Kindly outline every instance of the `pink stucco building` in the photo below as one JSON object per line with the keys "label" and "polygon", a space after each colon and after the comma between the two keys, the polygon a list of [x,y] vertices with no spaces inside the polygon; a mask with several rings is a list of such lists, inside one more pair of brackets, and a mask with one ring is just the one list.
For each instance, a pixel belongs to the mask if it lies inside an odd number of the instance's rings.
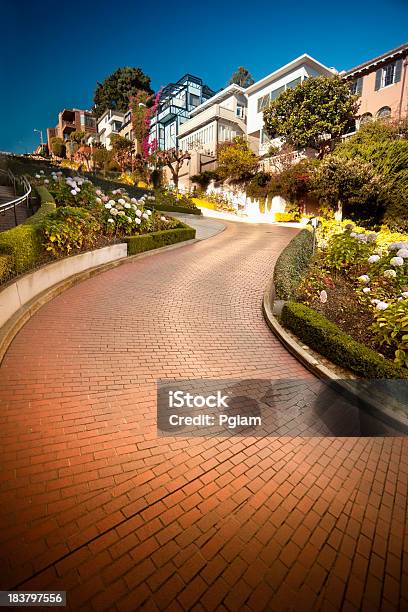
{"label": "pink stucco building", "polygon": [[373,118],[390,117],[397,120],[408,117],[408,43],[407,43],[371,60],[365,62],[342,74],[346,79],[352,81],[353,90],[360,95],[360,101],[358,125]]}

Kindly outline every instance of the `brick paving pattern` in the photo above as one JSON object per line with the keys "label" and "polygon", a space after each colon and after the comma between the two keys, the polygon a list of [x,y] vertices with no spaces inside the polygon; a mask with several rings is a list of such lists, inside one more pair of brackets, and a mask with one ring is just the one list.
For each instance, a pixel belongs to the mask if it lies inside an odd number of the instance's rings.
{"label": "brick paving pattern", "polygon": [[405,438],[315,438],[291,437],[157,438],[155,418],[155,381],[159,378],[312,378],[272,335],[262,318],[261,297],[276,257],[294,233],[286,228],[230,224],[227,230],[212,239],[128,263],[75,286],[39,310],[15,338],[0,368],[0,588],[67,590],[69,609],[110,610],[340,610],[408,610],[408,529],[407,512],[408,446]]}

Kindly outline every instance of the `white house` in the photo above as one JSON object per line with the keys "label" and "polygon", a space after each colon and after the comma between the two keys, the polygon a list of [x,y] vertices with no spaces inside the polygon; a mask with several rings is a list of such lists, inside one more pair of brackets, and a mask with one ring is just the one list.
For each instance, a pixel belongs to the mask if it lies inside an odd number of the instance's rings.
{"label": "white house", "polygon": [[109,150],[112,149],[110,139],[113,134],[119,134],[122,127],[124,121],[125,113],[113,110],[107,109],[103,114],[98,120],[97,125],[97,129],[98,133],[99,141],[105,148]]}
{"label": "white house", "polygon": [[263,155],[267,152],[270,145],[279,143],[271,143],[263,127],[263,110],[284,91],[289,88],[294,87],[309,77],[324,76],[332,76],[338,72],[333,68],[329,68],[316,60],[307,54],[304,54],[271,73],[247,88],[246,93],[248,99],[247,132],[249,138],[257,139],[259,143],[257,154]]}
{"label": "white house", "polygon": [[237,136],[244,136],[246,132],[247,101],[244,88],[233,83],[210,98],[190,112],[190,118],[179,127],[178,141],[180,150],[187,151],[199,151],[212,155],[216,155],[218,145],[226,141],[230,141]]}

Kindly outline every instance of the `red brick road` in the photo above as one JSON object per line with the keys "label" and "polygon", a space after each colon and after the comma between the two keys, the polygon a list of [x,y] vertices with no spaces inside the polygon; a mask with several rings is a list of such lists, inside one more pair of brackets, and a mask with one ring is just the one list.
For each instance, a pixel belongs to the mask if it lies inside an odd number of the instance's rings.
{"label": "red brick road", "polygon": [[408,609],[407,439],[397,438],[157,438],[155,426],[155,382],[157,378],[233,377],[240,378],[305,378],[310,376],[284,349],[266,327],[259,304],[277,255],[293,234],[290,229],[229,224],[227,231],[209,240],[128,263],[73,287],[38,311],[13,341],[0,370],[0,505],[0,586],[4,589],[62,589],[67,591],[70,609],[118,610],[153,609],[240,610],[296,610]]}

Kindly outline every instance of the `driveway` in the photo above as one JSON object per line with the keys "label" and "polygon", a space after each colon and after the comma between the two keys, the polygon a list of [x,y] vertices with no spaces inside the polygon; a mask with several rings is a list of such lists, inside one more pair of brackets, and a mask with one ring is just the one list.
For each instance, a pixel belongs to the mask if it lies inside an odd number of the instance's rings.
{"label": "driveway", "polygon": [[78,284],[41,308],[15,337],[0,368],[0,513],[0,588],[67,590],[68,606],[73,609],[115,610],[156,609],[300,610],[377,609],[408,609],[408,523],[407,518],[408,444],[403,438],[305,437],[158,437],[156,431],[156,379],[215,378],[313,381],[313,377],[284,349],[265,324],[261,309],[262,294],[278,255],[296,231],[274,226],[227,223],[227,229],[212,238],[129,262]]}

